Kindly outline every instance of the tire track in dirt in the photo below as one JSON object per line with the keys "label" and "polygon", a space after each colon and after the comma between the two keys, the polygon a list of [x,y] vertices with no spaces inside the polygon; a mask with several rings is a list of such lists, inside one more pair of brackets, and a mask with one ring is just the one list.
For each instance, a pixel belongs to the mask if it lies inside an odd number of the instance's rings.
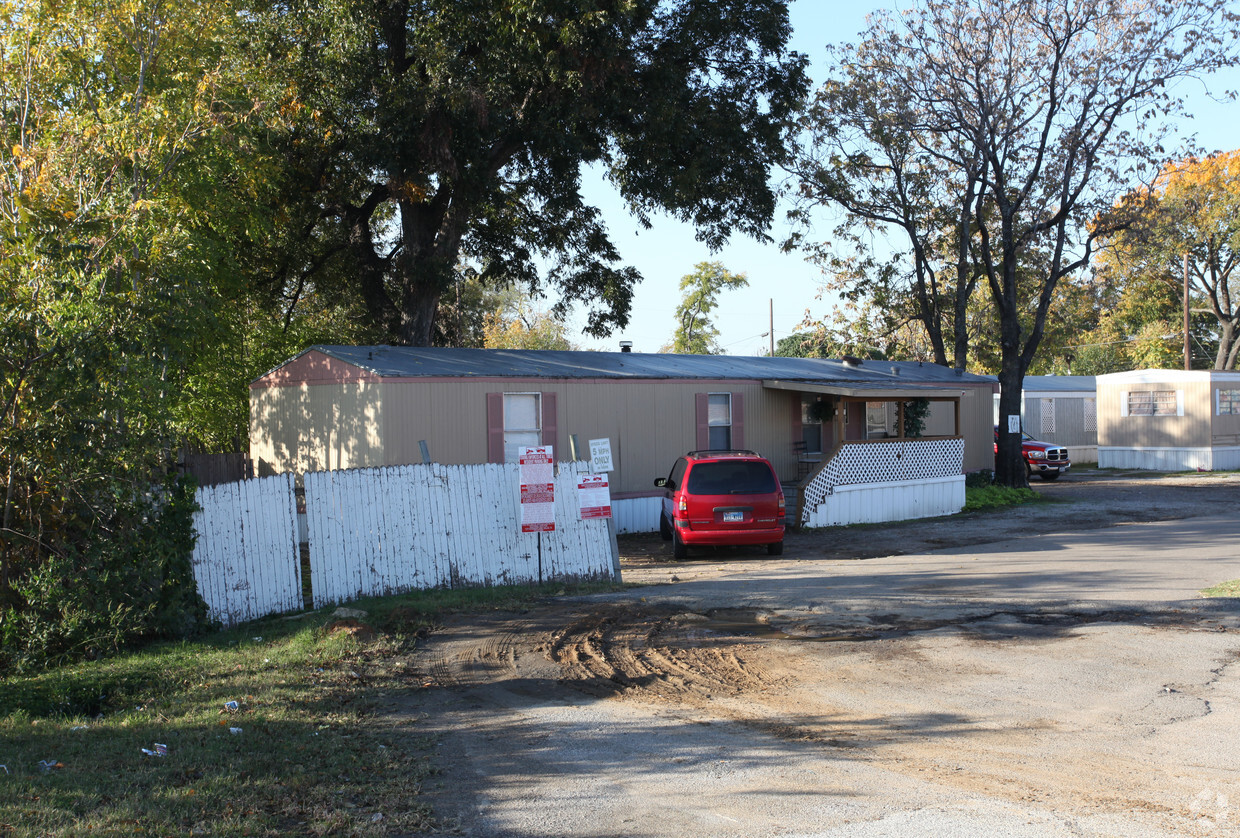
{"label": "tire track in dirt", "polygon": [[582,617],[554,632],[547,651],[547,659],[563,667],[563,683],[593,695],[625,694],[629,696],[687,701],[706,700],[717,694],[738,694],[773,685],[777,679],[758,660],[758,640],[700,627],[701,615],[613,608]]}

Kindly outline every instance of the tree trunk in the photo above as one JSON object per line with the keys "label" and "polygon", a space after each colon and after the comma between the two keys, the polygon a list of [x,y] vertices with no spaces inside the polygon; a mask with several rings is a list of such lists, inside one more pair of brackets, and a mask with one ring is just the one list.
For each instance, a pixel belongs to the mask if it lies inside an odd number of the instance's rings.
{"label": "tree trunk", "polygon": [[1018,362],[1013,364],[1005,357],[999,376],[1000,390],[995,481],[995,484],[1019,488],[1028,487],[1028,474],[1022,455],[1022,426],[1018,424],[1015,432],[1009,431],[1009,416],[1015,416],[1020,421],[1023,384],[1023,373]]}

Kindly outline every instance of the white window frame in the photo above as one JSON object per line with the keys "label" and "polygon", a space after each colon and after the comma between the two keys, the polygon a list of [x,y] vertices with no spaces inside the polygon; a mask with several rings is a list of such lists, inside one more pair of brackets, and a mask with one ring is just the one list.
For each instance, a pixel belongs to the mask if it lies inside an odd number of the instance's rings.
{"label": "white window frame", "polygon": [[[529,436],[533,435],[532,447],[542,445],[542,392],[503,392],[503,417],[504,461],[508,463],[515,463],[519,462],[521,447],[531,446]],[[509,423],[509,397],[518,397],[521,396],[533,396],[535,428],[512,427]],[[518,439],[509,439],[519,435],[524,438]]]}
{"label": "white window frame", "polygon": [[[733,430],[733,401],[731,392],[709,392],[707,396],[707,417],[708,434],[707,438],[709,450],[728,450],[732,448]],[[712,402],[718,397],[726,398],[726,421],[719,421],[712,415],[714,412]],[[727,444],[721,448],[714,445],[713,437],[717,428],[726,428]]]}
{"label": "white window frame", "polygon": [[[1151,417],[1184,416],[1184,396],[1182,390],[1159,389],[1159,390],[1150,389],[1148,390],[1136,390],[1121,393],[1121,416],[1138,417]],[[1148,401],[1149,413],[1143,409],[1139,412],[1133,412],[1134,396],[1148,396],[1148,400],[1143,397],[1137,406],[1141,408],[1147,407],[1144,402]],[[1167,410],[1159,411],[1160,404],[1168,406],[1172,400],[1167,398],[1167,394],[1174,394],[1174,411]],[[1162,395],[1162,401],[1158,398]]]}

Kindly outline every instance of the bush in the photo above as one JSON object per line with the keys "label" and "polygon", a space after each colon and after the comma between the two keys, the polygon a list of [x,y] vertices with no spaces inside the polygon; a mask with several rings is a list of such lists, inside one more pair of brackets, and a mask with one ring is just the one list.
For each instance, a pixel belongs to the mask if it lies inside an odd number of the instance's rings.
{"label": "bush", "polygon": [[0,672],[25,671],[75,660],[100,658],[142,641],[189,636],[205,627],[207,610],[197,591],[192,569],[194,490],[192,481],[174,480],[147,497],[128,497],[125,484],[104,480],[96,485],[96,494],[86,508],[60,518],[63,529],[55,538],[27,545],[22,561],[9,564],[16,572],[0,605]]}
{"label": "bush", "polygon": [[966,489],[975,488],[982,488],[990,486],[993,482],[993,470],[979,470],[981,471],[966,473]]}

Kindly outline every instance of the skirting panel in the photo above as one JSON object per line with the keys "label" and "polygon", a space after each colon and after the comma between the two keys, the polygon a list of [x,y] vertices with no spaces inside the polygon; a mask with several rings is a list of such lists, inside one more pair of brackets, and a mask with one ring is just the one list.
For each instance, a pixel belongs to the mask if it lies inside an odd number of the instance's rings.
{"label": "skirting panel", "polygon": [[1211,470],[1214,468],[1211,448],[1167,448],[1145,449],[1110,447],[1099,446],[1099,459],[1098,464],[1100,468],[1137,469],[1172,472],[1183,471]]}
{"label": "skirting panel", "polygon": [[617,534],[657,532],[659,528],[659,519],[663,499],[659,497],[643,497],[626,499],[612,499],[612,514],[615,521]]}
{"label": "skirting panel", "polygon": [[906,520],[955,514],[964,508],[965,500],[965,479],[963,474],[917,481],[905,481],[885,483],[840,485],[814,509],[809,511],[806,526],[819,527]]}
{"label": "skirting panel", "polygon": [[1240,447],[1228,446],[1211,448],[1164,448],[1144,449],[1109,447],[1099,447],[1099,468],[1138,469],[1170,472],[1185,471],[1223,471],[1240,469]]}

